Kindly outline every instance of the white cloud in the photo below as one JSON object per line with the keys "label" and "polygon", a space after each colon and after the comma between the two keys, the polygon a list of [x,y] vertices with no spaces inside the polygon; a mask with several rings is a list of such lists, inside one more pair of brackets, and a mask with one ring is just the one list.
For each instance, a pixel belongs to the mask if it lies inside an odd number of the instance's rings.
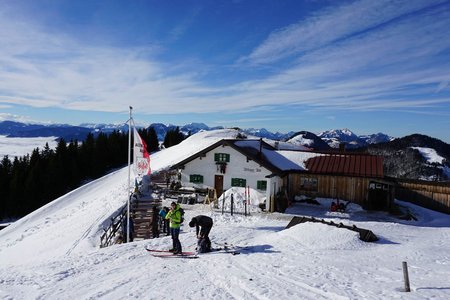
{"label": "white cloud", "polygon": [[337,8],[335,7],[326,10],[322,10],[316,14],[305,19],[296,24],[275,31],[247,57],[244,59],[254,63],[269,63],[294,55],[302,54],[317,49],[359,33],[372,29],[395,19],[437,4],[446,2],[443,0],[419,0],[403,1],[381,0],[376,1],[368,0],[361,0]]}
{"label": "white cloud", "polygon": [[[448,58],[440,56],[450,50],[448,33],[450,26],[450,10],[436,6],[417,13],[412,13],[440,1],[407,1],[359,1],[335,10],[327,10],[302,22],[275,32],[248,56],[247,61],[258,63],[272,62],[291,55],[297,58],[289,67],[257,80],[248,80],[226,86],[213,86],[199,80],[196,73],[179,71],[185,68],[156,61],[152,56],[153,47],[123,49],[86,45],[60,34],[50,34],[35,24],[13,21],[9,15],[0,13],[0,40],[8,41],[0,49],[0,102],[19,104],[35,107],[56,107],[70,109],[112,112],[126,112],[129,104],[142,113],[157,114],[197,112],[201,113],[234,111],[269,110],[282,105],[306,105],[313,109],[342,109],[365,110],[410,109],[427,107],[450,103],[450,96],[447,89],[450,66]],[[249,65],[238,65],[245,69]]]}
{"label": "white cloud", "polygon": [[0,121],[6,121],[6,120],[19,122],[26,123],[38,123],[34,121],[33,121],[31,117],[27,116],[24,116],[7,113],[0,113]]}

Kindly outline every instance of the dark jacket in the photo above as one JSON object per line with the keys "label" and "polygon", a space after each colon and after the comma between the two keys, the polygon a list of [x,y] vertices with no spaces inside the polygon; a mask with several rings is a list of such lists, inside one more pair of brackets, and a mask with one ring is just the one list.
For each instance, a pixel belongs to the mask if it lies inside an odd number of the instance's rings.
{"label": "dark jacket", "polygon": [[191,223],[192,221],[195,223],[196,227],[196,232],[197,236],[199,232],[199,226],[201,226],[203,228],[207,227],[211,228],[213,225],[213,221],[210,217],[202,215],[195,216],[197,217],[192,218]]}

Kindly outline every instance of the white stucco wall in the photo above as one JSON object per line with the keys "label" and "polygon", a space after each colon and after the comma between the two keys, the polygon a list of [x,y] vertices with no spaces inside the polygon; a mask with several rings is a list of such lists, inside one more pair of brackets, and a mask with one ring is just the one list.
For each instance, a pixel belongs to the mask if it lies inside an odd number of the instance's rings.
{"label": "white stucco wall", "polygon": [[[227,146],[220,146],[206,153],[206,157],[198,158],[186,164],[181,172],[181,180],[183,186],[196,186],[202,188],[214,188],[215,175],[222,175],[224,179],[223,182],[223,187],[224,191],[231,187],[231,178],[241,178],[246,179],[246,185],[253,189],[257,189],[257,181],[263,180],[267,181],[267,187],[266,194],[268,199],[273,192],[274,182],[276,182],[276,189],[280,188],[281,180],[279,177],[265,178],[272,173],[270,171],[251,160],[247,161],[247,157],[242,154],[231,147]],[[215,153],[225,153],[230,155],[230,162],[227,163],[225,175],[220,172],[213,157]],[[190,178],[190,175],[203,175],[203,184],[194,184],[189,182]]]}

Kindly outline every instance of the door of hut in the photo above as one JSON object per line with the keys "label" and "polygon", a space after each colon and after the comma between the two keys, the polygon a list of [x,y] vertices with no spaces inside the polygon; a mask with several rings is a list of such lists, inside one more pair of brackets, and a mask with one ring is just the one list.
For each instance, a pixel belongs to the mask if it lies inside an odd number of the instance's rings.
{"label": "door of hut", "polygon": [[217,198],[218,198],[222,195],[223,191],[223,175],[215,175],[214,186],[215,189],[217,193]]}
{"label": "door of hut", "polygon": [[372,181],[371,180],[369,184],[368,195],[368,199],[369,209],[374,210],[385,210],[389,208],[389,186],[386,184],[378,182]]}

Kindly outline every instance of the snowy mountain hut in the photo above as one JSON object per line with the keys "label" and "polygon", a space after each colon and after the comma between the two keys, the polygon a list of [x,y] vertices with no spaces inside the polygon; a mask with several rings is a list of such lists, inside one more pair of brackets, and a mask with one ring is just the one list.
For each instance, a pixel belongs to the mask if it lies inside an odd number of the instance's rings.
{"label": "snowy mountain hut", "polygon": [[299,166],[277,152],[276,149],[261,139],[223,139],[172,166],[181,176],[181,182],[183,186],[188,186],[200,189],[213,188],[217,191],[217,198],[226,190],[232,187],[249,187],[267,195],[267,200],[276,193],[281,190],[283,183],[282,177],[287,175],[291,170],[300,170]]}

